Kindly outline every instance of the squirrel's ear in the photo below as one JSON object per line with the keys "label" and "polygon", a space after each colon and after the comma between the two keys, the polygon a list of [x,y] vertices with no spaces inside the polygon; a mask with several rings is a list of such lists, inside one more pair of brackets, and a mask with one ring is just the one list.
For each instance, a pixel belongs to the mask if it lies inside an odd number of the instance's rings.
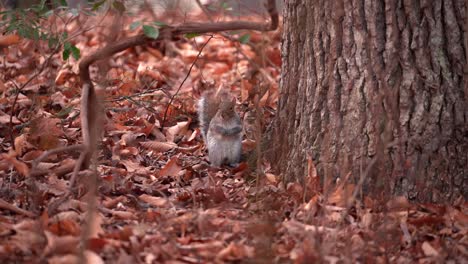
{"label": "squirrel's ear", "polygon": [[233,95],[231,102],[234,104],[236,103],[236,99]]}

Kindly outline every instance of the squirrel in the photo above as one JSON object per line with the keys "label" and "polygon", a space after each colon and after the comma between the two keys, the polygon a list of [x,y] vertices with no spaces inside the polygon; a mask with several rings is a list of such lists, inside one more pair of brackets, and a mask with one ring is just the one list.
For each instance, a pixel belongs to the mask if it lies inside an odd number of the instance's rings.
{"label": "squirrel", "polygon": [[201,98],[198,102],[198,109],[197,109],[202,137],[208,149],[208,154],[209,160],[212,166],[219,167],[224,164],[234,166],[240,161],[242,145],[242,123],[239,116],[234,109],[236,100],[230,93],[224,90],[220,90],[217,92],[211,91],[207,91],[202,94]]}

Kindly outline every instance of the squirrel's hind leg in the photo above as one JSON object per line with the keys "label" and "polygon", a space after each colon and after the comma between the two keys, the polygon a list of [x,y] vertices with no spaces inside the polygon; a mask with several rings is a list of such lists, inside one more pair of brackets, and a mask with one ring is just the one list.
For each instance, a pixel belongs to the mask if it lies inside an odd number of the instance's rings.
{"label": "squirrel's hind leg", "polygon": [[242,147],[241,143],[239,144],[234,144],[235,148],[232,149],[232,153],[230,153],[229,158],[227,162],[231,167],[237,167],[240,162],[241,158]]}

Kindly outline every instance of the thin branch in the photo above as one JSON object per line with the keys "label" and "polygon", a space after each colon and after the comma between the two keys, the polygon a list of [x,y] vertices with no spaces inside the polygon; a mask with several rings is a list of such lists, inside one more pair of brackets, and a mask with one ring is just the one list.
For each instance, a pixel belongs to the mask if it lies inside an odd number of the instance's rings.
{"label": "thin branch", "polygon": [[25,216],[33,218],[37,216],[35,214],[20,208],[11,204],[0,198],[0,209],[3,209],[8,210],[14,212],[18,214],[25,215]]}
{"label": "thin branch", "polygon": [[51,155],[56,154],[63,152],[74,151],[81,151],[85,148],[84,147],[83,145],[73,145],[71,146],[67,146],[49,150],[43,153],[37,158],[32,162],[32,167],[30,171],[29,176],[37,176],[42,174],[42,172],[36,172],[38,164],[46,158]]}
{"label": "thin branch", "polygon": [[14,82],[13,83],[15,86],[16,90],[16,94],[11,108],[10,115],[9,126],[10,136],[10,140],[13,147],[14,149],[14,143],[13,122],[13,118],[15,109],[19,95],[27,85],[41,74],[45,69],[48,65],[52,58],[58,51],[61,46],[61,44],[57,44],[57,45],[52,52],[46,59],[37,72],[32,75],[27,81],[18,88]]}
{"label": "thin branch", "polygon": [[168,104],[165,110],[162,122],[161,127],[165,127],[164,126],[166,119],[168,110],[174,99],[178,94],[183,85],[186,81],[190,75],[191,72],[195,64],[198,60],[200,57],[202,52],[208,43],[213,37],[214,36],[210,36],[206,42],[203,45],[199,51],[196,58],[195,58],[188,71],[185,77],[174,94],[172,95]]}
{"label": "thin branch", "polygon": [[105,100],[106,103],[115,102],[126,100],[127,100],[130,98],[138,97],[141,96],[153,93],[154,92],[162,90],[159,88],[155,89],[153,89],[142,91],[144,92],[137,93],[130,95],[126,96],[122,96],[108,100]]}

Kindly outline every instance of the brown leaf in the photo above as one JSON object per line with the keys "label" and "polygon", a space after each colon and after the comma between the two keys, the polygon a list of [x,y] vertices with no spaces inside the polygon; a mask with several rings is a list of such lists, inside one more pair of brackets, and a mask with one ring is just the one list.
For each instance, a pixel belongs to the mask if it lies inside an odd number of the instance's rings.
{"label": "brown leaf", "polygon": [[147,149],[149,149],[153,150],[157,152],[164,152],[177,148],[177,144],[170,142],[151,141],[147,141],[143,142],[140,142],[140,145]]}
{"label": "brown leaf", "polygon": [[128,172],[133,173],[133,172],[141,174],[145,174],[149,172],[149,169],[146,167],[139,164],[141,163],[135,162],[127,159],[123,159],[119,162],[123,165],[124,165]]}
{"label": "brown leaf", "polygon": [[[5,125],[11,124],[10,123],[10,115],[5,113],[1,111],[0,112],[0,124]],[[22,123],[17,119],[19,118],[13,117],[12,119],[12,123],[14,124],[18,124]]]}
{"label": "brown leaf", "polygon": [[2,93],[6,91],[7,89],[7,88],[4,83],[4,82],[0,80],[0,93]]}
{"label": "brown leaf", "polygon": [[164,207],[168,202],[166,198],[152,196],[145,194],[143,194],[139,196],[139,199],[147,203],[156,207]]}
{"label": "brown leaf", "polygon": [[37,158],[43,154],[44,152],[45,151],[37,150],[33,150],[28,152],[23,155],[22,160],[28,162],[26,161],[31,161]]}
{"label": "brown leaf", "polygon": [[397,197],[393,197],[390,201],[388,201],[386,205],[388,210],[391,211],[404,211],[410,209],[412,206],[408,201],[406,197],[402,196],[395,196]]}
{"label": "brown leaf", "polygon": [[16,169],[20,174],[24,176],[28,176],[29,174],[29,169],[27,165],[23,162],[16,159],[15,154],[12,154],[11,152],[8,154],[1,154],[1,157]]}
{"label": "brown leaf", "polygon": [[185,135],[188,130],[189,125],[191,121],[190,120],[188,121],[179,122],[174,126],[170,127],[166,129],[165,129],[167,141],[174,142],[175,138],[180,135]]}
{"label": "brown leaf", "polygon": [[245,152],[251,151],[255,149],[256,145],[256,141],[255,140],[247,139],[242,141],[242,151]]}
{"label": "brown leaf", "polygon": [[267,180],[271,183],[276,184],[278,182],[277,178],[274,174],[270,173],[265,173],[265,176]]}
{"label": "brown leaf", "polygon": [[316,168],[313,161],[311,156],[307,153],[307,164],[308,172],[306,180],[306,183],[309,195],[313,195],[320,191],[321,190],[320,177],[318,177]]}
{"label": "brown leaf", "polygon": [[14,34],[10,34],[8,35],[0,35],[0,47],[6,47],[12,45],[14,45],[19,43],[21,39],[19,36],[19,35]]}
{"label": "brown leaf", "polygon": [[59,106],[63,108],[67,107],[68,103],[69,103],[69,99],[64,95],[60,92],[57,92],[51,95],[52,105],[55,106]]}
{"label": "brown leaf", "polygon": [[76,236],[57,236],[52,233],[53,232],[48,231],[44,231],[45,234],[47,239],[47,244],[44,250],[44,255],[46,256],[54,254],[58,254],[77,253],[79,248],[79,246],[80,238]]}
{"label": "brown leaf", "polygon": [[287,186],[287,191],[297,202],[301,202],[303,198],[304,190],[300,184],[296,182],[297,183],[288,183]]}
{"label": "brown leaf", "polygon": [[34,148],[33,147],[33,145],[28,142],[28,138],[27,134],[23,134],[15,138],[14,142],[15,150],[18,155],[18,156],[22,156],[26,151],[26,150]]}
{"label": "brown leaf", "polygon": [[126,146],[135,146],[137,145],[137,141],[139,137],[144,136],[144,134],[142,133],[138,133],[128,132],[124,134],[123,134],[120,141],[121,145]]}
{"label": "brown leaf", "polygon": [[80,227],[78,223],[69,219],[63,219],[65,220],[58,221],[48,226],[48,230],[54,234],[60,236],[68,235],[75,236],[79,236],[80,234]]}
{"label": "brown leaf", "polygon": [[182,169],[182,167],[178,165],[178,157],[174,156],[173,156],[162,169],[158,172],[158,176],[160,177],[167,176],[177,176]]}
{"label": "brown leaf", "polygon": [[31,129],[30,132],[31,136],[40,137],[38,136],[48,135],[52,135],[59,136],[63,135],[63,134],[62,130],[57,126],[60,124],[60,120],[57,118],[49,118],[41,117],[35,119],[31,121],[31,126],[30,124]]}
{"label": "brown leaf", "polygon": [[112,215],[113,216],[120,219],[127,220],[132,220],[137,219],[137,215],[134,212],[124,211],[109,210],[109,211]]}
{"label": "brown leaf", "polygon": [[50,225],[63,220],[75,221],[76,222],[80,221],[80,215],[75,211],[69,210],[71,211],[67,211],[61,212],[50,218],[48,224]]}
{"label": "brown leaf", "polygon": [[246,258],[252,258],[254,255],[254,249],[255,248],[244,245],[231,242],[230,244],[219,252],[216,257],[217,260],[222,260],[226,261],[227,260],[231,261],[236,260],[240,260]]}
{"label": "brown leaf", "polygon": [[[63,264],[68,263],[72,264],[81,262],[80,261],[80,257],[78,255],[74,254],[68,254],[64,255],[55,256],[48,258],[48,263],[51,264]],[[91,264],[103,264],[105,263],[103,259],[98,255],[90,250],[86,250],[84,253],[85,260],[84,263]]]}
{"label": "brown leaf", "polygon": [[119,154],[120,154],[121,157],[135,156],[139,154],[139,152],[138,148],[134,147],[128,147],[121,149]]}
{"label": "brown leaf", "polygon": [[355,185],[350,183],[346,184],[343,184],[343,182],[339,184],[338,184],[333,192],[328,198],[327,204],[333,204],[337,206],[344,207],[348,206],[348,203],[352,201],[351,200],[353,193],[355,189]]}
{"label": "brown leaf", "polygon": [[439,255],[439,253],[429,242],[425,241],[424,241],[421,246],[421,248],[426,256],[431,257],[435,257]]}
{"label": "brown leaf", "polygon": [[371,226],[373,219],[373,214],[367,211],[361,217],[361,225],[362,227],[367,229],[368,228]]}
{"label": "brown leaf", "polygon": [[57,74],[55,81],[55,84],[61,86],[59,85],[63,85],[73,76],[75,76],[75,73],[71,70],[68,68],[62,68]]}

